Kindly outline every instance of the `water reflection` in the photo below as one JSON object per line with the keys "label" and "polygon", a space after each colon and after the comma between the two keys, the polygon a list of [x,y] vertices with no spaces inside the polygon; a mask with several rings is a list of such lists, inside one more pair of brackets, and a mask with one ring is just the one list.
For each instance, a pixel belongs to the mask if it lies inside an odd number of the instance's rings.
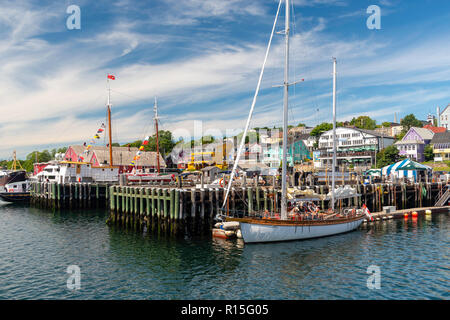
{"label": "water reflection", "polygon": [[[130,229],[107,226],[105,222],[107,216],[103,210],[85,211],[44,210],[13,206],[2,206],[0,218],[0,298],[77,299],[407,299],[448,298],[448,285],[450,278],[449,261],[448,214],[420,216],[416,219],[381,220],[353,232],[324,238],[290,242],[244,245],[241,239],[232,241],[200,237],[177,239],[155,234],[143,234]],[[80,265],[83,277],[81,292],[69,292],[65,286],[67,276],[64,269],[70,264]],[[382,289],[374,291],[366,288],[367,268],[370,264],[380,266],[382,274]]]}

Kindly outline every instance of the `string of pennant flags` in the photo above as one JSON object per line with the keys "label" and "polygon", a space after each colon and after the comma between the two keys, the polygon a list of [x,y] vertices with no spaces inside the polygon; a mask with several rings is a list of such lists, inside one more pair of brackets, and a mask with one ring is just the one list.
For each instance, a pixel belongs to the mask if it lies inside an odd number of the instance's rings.
{"label": "string of pennant flags", "polygon": [[135,166],[137,161],[139,160],[145,148],[145,145],[148,145],[150,137],[148,135],[144,140],[136,153],[136,154],[133,159],[130,163],[130,166]]}
{"label": "string of pennant flags", "polygon": [[[99,140],[104,132],[105,132],[105,125],[103,122],[100,127],[97,131],[96,133],[91,140],[89,144],[86,143],[86,142],[83,144],[85,148],[84,153],[85,154],[87,155],[92,147],[92,146],[96,144],[96,140]],[[84,157],[80,155],[79,158],[80,158],[79,160],[83,161],[84,159]]]}
{"label": "string of pennant flags", "polygon": [[[91,140],[89,144],[88,145],[85,141],[83,145],[85,147],[84,154],[87,155],[89,154],[89,150],[93,147],[92,146],[96,144],[96,140],[99,140],[104,132],[106,127],[104,123],[102,123],[100,127],[97,131],[96,133]],[[115,76],[110,74],[107,74],[107,80],[109,83],[109,80],[115,80]],[[78,160],[79,161],[84,161],[84,157],[81,155],[79,155]]]}

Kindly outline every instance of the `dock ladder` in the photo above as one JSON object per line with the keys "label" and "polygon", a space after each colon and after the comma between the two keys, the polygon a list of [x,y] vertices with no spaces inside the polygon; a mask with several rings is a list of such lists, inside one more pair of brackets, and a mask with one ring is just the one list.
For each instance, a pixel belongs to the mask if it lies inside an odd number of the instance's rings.
{"label": "dock ladder", "polygon": [[439,206],[445,206],[450,197],[450,189],[447,184],[447,189],[443,195],[439,198],[437,200],[434,206],[436,207]]}

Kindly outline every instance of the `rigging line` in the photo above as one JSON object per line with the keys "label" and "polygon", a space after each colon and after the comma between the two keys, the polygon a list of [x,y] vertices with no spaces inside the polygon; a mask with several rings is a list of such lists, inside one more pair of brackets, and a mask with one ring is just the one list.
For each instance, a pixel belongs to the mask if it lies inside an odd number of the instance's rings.
{"label": "rigging line", "polygon": [[232,172],[222,207],[222,208],[226,205],[228,195],[232,184],[235,173],[243,148],[245,142],[245,138],[249,127],[253,111],[256,103],[256,99],[258,95],[263,76],[265,67],[270,49],[271,44],[277,21],[282,1],[280,0],[279,3],[275,19],[269,41],[266,51],[264,60],[259,77],[257,86],[255,92],[250,110],[245,129],[243,136],[242,136],[238,152],[234,163]]}

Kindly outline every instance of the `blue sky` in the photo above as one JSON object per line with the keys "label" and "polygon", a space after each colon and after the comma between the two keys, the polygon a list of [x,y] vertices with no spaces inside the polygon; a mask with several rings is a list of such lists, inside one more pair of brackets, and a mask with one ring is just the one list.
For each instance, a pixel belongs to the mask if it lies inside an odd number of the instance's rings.
{"label": "blue sky", "polygon": [[[122,143],[141,139],[152,132],[152,110],[154,95],[158,96],[161,127],[183,135],[186,130],[193,134],[194,120],[202,121],[203,134],[240,131],[244,127],[266,48],[278,2],[274,0],[217,0],[79,1],[75,0],[53,1],[1,0],[0,8],[0,158],[9,158],[15,148],[21,158],[32,150],[57,147],[89,141],[105,118],[106,88],[106,73],[117,75],[112,83],[113,123],[113,140]],[[359,115],[369,115],[380,123],[412,113],[421,119],[450,103],[449,91],[450,79],[450,1],[425,1],[388,0],[373,1],[357,0],[294,0],[293,31],[291,42],[291,80],[305,77],[305,82],[291,89],[289,118],[292,125],[301,122],[311,126],[324,121],[331,121],[332,56],[338,59],[338,121],[347,120]],[[276,34],[251,126],[281,126],[282,90],[271,86],[281,84],[283,77],[283,37]],[[81,8],[81,30],[67,30],[66,25],[66,8],[73,3]],[[381,30],[370,30],[366,27],[367,7],[374,4],[381,7]],[[280,15],[277,31],[283,29],[284,14]]]}

